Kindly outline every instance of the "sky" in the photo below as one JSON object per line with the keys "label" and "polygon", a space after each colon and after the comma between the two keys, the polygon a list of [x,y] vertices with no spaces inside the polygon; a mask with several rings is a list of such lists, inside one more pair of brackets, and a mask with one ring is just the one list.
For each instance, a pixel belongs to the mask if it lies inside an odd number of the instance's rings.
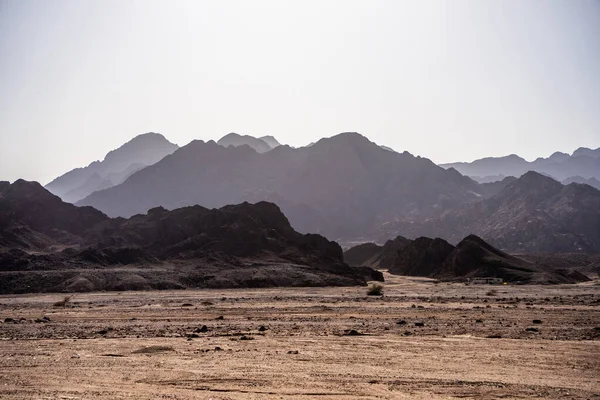
{"label": "sky", "polygon": [[215,140],[230,132],[257,136],[272,135],[285,144],[300,146],[341,132],[356,131],[381,144],[443,163],[516,153],[529,160],[558,151],[571,152],[579,147],[600,147],[600,1],[574,0],[435,0],[363,0],[244,1],[60,0],[0,0],[0,180],[28,179],[46,183],[70,169],[87,165],[140,133],[158,132],[181,146],[195,139]]}

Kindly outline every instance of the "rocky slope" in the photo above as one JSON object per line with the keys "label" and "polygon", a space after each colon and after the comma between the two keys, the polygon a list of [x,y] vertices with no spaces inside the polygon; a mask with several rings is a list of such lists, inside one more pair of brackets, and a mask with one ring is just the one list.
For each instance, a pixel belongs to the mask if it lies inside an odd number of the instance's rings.
{"label": "rocky slope", "polygon": [[181,288],[198,287],[332,286],[365,284],[365,278],[371,271],[350,268],[344,261],[341,246],[318,235],[297,233],[276,205],[265,202],[230,205],[215,210],[196,206],[170,210],[156,208],[127,219],[120,218],[112,219],[90,207],[78,207],[63,202],[34,182],[18,181],[12,184],[0,182],[0,293]]}
{"label": "rocky slope", "polygon": [[591,186],[599,190],[600,190],[600,180],[595,178],[592,178],[586,179],[580,176],[573,176],[566,179],[561,182],[563,185],[567,185],[573,183],[586,184]]}
{"label": "rocky slope", "polygon": [[456,243],[468,234],[473,233],[483,238],[495,246],[512,253],[567,253],[571,252],[600,253],[600,192],[588,185],[572,184],[565,186],[554,180],[535,172],[529,172],[520,178],[509,183],[501,191],[487,199],[452,210],[445,211],[440,217],[416,223],[404,223],[388,224],[389,235],[400,233],[408,237],[428,236],[442,237],[452,243]]}
{"label": "rocky slope", "polygon": [[454,170],[444,170],[425,158],[415,157],[408,153],[388,152],[357,133],[347,133],[321,140],[312,146],[294,149],[284,145],[262,154],[246,146],[224,148],[213,142],[194,141],[159,162],[136,173],[120,185],[94,193],[77,204],[90,205],[112,216],[129,216],[157,206],[172,208],[197,204],[210,208],[247,201],[254,202],[264,200],[277,203],[291,221],[293,227],[302,232],[315,232],[337,239],[376,236],[382,224],[392,221],[414,221],[441,215],[444,210],[478,200],[488,195],[485,188]]}
{"label": "rocky slope", "polygon": [[46,249],[52,245],[80,245],[89,229],[99,223],[108,220],[107,216],[92,207],[78,207],[64,202],[58,197],[45,190],[39,183],[19,180],[11,184],[7,182],[0,182],[0,249],[18,248],[28,250],[39,250]]}
{"label": "rocky slope", "polygon": [[397,253],[405,247],[411,244],[411,240],[399,236],[392,240],[388,240],[382,247],[374,243],[364,243],[353,247],[344,252],[344,258],[345,262],[354,267],[366,266],[371,268],[382,269],[387,269],[393,266]]}
{"label": "rocky slope", "polygon": [[398,252],[393,267],[388,270],[391,274],[432,277],[444,280],[462,280],[480,277],[488,277],[501,278],[504,282],[545,284],[572,283],[590,280],[578,272],[565,269],[555,269],[550,266],[536,264],[505,253],[493,247],[480,238],[474,235],[470,235],[465,238],[455,247],[442,239],[418,238]]}
{"label": "rocky slope", "polygon": [[82,199],[95,191],[107,188],[123,182],[128,176],[146,166],[154,164],[165,156],[174,152],[179,146],[170,142],[161,135],[156,133],[148,133],[137,136],[117,149],[108,153],[102,161],[94,161],[86,167],[74,169],[58,177],[44,187],[68,202],[75,202]]}

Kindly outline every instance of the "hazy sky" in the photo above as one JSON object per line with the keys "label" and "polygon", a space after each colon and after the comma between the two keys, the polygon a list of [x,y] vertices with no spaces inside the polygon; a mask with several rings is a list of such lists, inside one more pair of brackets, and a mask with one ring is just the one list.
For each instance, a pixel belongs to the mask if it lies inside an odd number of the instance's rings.
{"label": "hazy sky", "polygon": [[440,162],[459,161],[515,153],[530,159],[580,147],[600,147],[600,1],[565,0],[459,1],[366,1],[198,1],[60,1],[0,0],[0,180],[29,179],[44,183],[74,167],[87,165],[141,132],[156,131],[182,146],[194,139],[217,139],[229,132],[276,136],[281,142],[297,146],[345,131],[358,131],[376,142]]}

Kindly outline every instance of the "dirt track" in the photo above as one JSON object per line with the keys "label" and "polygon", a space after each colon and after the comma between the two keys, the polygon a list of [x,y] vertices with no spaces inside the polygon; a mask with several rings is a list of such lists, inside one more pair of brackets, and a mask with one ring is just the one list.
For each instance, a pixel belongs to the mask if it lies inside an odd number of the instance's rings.
{"label": "dirt track", "polygon": [[98,293],[76,295],[65,308],[52,305],[64,295],[0,296],[0,317],[14,319],[0,324],[0,399],[74,399],[245,399],[370,398],[443,399],[462,398],[485,399],[515,398],[600,399],[600,284],[564,286],[468,286],[386,276],[385,297],[365,297],[365,287],[334,288]]}

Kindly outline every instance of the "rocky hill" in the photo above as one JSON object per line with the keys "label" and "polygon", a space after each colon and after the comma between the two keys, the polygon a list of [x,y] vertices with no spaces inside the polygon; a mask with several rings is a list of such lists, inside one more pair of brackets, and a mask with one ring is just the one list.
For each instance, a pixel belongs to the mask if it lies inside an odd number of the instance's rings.
{"label": "rocky hill", "polygon": [[416,221],[441,215],[443,211],[489,196],[485,188],[454,170],[444,170],[427,159],[407,154],[387,151],[357,133],[345,133],[329,138],[323,139],[311,146],[295,149],[283,145],[265,153],[259,153],[246,146],[224,147],[212,142],[194,141],[159,162],[136,173],[120,185],[94,193],[76,204],[90,205],[112,216],[130,216],[158,206],[173,208],[197,204],[210,208],[243,202],[271,201],[279,205],[290,220],[294,228],[302,232],[315,232],[337,239],[376,236],[382,225],[391,221]]}
{"label": "rocky hill", "polygon": [[344,258],[345,262],[352,266],[357,267],[365,266],[377,269],[387,269],[393,266],[398,252],[411,243],[411,240],[399,236],[392,240],[388,240],[382,247],[374,243],[364,243],[353,247],[344,252]]}
{"label": "rocky hill", "polygon": [[18,248],[28,250],[40,250],[45,249],[52,245],[80,245],[87,230],[99,223],[108,220],[107,216],[92,207],[78,207],[64,202],[58,197],[45,190],[39,183],[18,180],[13,183],[5,182],[0,182],[0,248]]}
{"label": "rocky hill", "polygon": [[439,217],[416,223],[404,223],[388,224],[389,235],[400,233],[408,237],[428,236],[442,237],[452,243],[456,243],[468,234],[473,233],[483,238],[495,246],[512,253],[567,253],[571,252],[600,253],[600,192],[588,185],[577,184],[573,183],[566,186],[552,179],[535,172],[528,172],[520,178],[509,183],[498,193],[477,203],[469,204],[455,210],[448,210]]}
{"label": "rocky hill", "polygon": [[574,283],[589,280],[586,276],[578,272],[565,269],[555,269],[550,266],[540,265],[505,253],[493,247],[480,238],[474,235],[470,235],[465,238],[455,247],[442,239],[418,238],[398,252],[394,265],[388,271],[393,274],[431,277],[446,280],[462,280],[480,277],[501,278],[504,282],[521,283],[553,284],[560,283]]}
{"label": "rocky hill", "polygon": [[591,186],[599,190],[600,190],[600,180],[595,178],[592,178],[586,179],[580,176],[573,176],[566,179],[561,182],[563,185],[567,185],[573,183],[586,184]]}
{"label": "rocky hill", "polygon": [[170,210],[155,208],[127,219],[121,218],[112,219],[90,207],[78,207],[63,202],[34,182],[18,181],[12,184],[0,182],[0,293],[183,288],[204,287],[328,286],[365,284],[365,276],[374,271],[354,269],[344,263],[341,246],[318,235],[297,233],[290,225],[287,219],[276,205],[265,202],[230,205],[215,210],[196,206]]}
{"label": "rocky hill", "polygon": [[179,146],[170,142],[161,135],[156,133],[148,133],[137,136],[117,149],[108,153],[102,161],[94,161],[86,167],[74,169],[60,176],[45,186],[52,193],[59,196],[65,201],[73,203],[82,199],[97,190],[104,189],[119,184],[132,174],[146,166],[154,164],[165,156],[174,152]]}

